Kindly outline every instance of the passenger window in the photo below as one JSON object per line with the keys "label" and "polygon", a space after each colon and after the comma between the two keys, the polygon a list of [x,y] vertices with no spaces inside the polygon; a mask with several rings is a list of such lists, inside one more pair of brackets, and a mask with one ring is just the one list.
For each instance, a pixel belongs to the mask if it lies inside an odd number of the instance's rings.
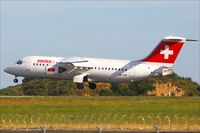
{"label": "passenger window", "polygon": [[123,71],[124,71],[123,67],[122,70]]}
{"label": "passenger window", "polygon": [[107,70],[107,68],[104,69]]}
{"label": "passenger window", "polygon": [[117,68],[114,69],[117,71]]}
{"label": "passenger window", "polygon": [[117,70],[120,71],[120,69]]}
{"label": "passenger window", "polygon": [[44,63],[43,66],[45,65]]}
{"label": "passenger window", "polygon": [[35,65],[35,63],[32,64]]}
{"label": "passenger window", "polygon": [[107,69],[110,70],[110,68]]}
{"label": "passenger window", "polygon": [[103,70],[104,70],[103,66],[102,69]]}
{"label": "passenger window", "polygon": [[96,70],[96,67],[95,68]]}
{"label": "passenger window", "polygon": [[114,70],[114,68],[111,69]]}
{"label": "passenger window", "polygon": [[38,62],[36,65],[38,66]]}
{"label": "passenger window", "polygon": [[98,69],[100,70],[100,66]]}
{"label": "passenger window", "polygon": [[127,69],[124,70],[127,71]]}

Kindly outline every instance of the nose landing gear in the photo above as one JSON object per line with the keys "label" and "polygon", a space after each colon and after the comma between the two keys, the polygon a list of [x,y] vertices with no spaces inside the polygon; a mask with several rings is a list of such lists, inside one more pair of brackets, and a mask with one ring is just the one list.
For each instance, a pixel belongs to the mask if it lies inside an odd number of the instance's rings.
{"label": "nose landing gear", "polygon": [[13,81],[14,83],[18,83],[18,79],[14,79]]}
{"label": "nose landing gear", "polygon": [[14,83],[18,83],[18,80],[16,75],[15,78],[13,81]]}

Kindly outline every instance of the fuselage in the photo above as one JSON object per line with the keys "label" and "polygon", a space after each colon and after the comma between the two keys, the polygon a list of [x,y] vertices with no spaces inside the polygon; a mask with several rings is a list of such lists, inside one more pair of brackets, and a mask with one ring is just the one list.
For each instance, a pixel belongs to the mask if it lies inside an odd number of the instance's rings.
{"label": "fuselage", "polygon": [[[160,68],[164,65],[161,63],[153,63],[138,61],[125,60],[109,59],[96,58],[92,58],[70,57],[72,58],[58,57],[36,56],[27,56],[18,61],[17,63],[12,66],[6,68],[5,71],[11,74],[18,76],[36,78],[41,78],[60,79],[73,80],[74,76],[78,75],[83,73],[88,76],[88,81],[91,82],[99,82],[97,81],[106,82],[132,82],[144,79],[148,77],[153,76],[159,75],[161,74],[159,68]],[[76,67],[74,69],[70,70],[70,69],[60,73],[59,71],[59,67],[57,64],[58,62],[62,62],[63,60],[68,61],[66,60],[72,61],[75,59],[86,60],[89,62],[80,63],[76,63]],[[165,64],[165,66],[171,67],[171,64]]]}

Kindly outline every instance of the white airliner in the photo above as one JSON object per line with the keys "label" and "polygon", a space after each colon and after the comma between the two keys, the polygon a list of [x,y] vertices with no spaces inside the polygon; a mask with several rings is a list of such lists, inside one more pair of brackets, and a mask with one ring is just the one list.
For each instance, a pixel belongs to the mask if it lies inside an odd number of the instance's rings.
{"label": "white airliner", "polygon": [[23,58],[19,60],[15,64],[4,69],[4,71],[15,76],[14,82],[17,83],[18,81],[17,76],[36,78],[61,79],[72,80],[77,84],[77,89],[83,89],[84,87],[83,82],[89,82],[89,88],[93,89],[97,88],[95,82],[132,82],[142,80],[154,76],[158,76],[162,75],[163,76],[168,75],[173,73],[172,67],[185,41],[195,41],[197,40],[186,39],[181,37],[169,36],[161,40],[155,49],[145,58],[137,61],[129,60],[104,59],[98,58],[72,57],[68,58],[64,57],[57,57],[35,56],[28,56]]}

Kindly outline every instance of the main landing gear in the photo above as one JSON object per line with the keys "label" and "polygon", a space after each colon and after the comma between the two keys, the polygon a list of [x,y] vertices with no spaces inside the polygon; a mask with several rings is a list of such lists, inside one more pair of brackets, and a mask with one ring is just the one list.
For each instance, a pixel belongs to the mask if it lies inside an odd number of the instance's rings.
{"label": "main landing gear", "polygon": [[94,83],[89,83],[89,88],[91,89],[95,89],[96,88],[96,84]]}
{"label": "main landing gear", "polygon": [[16,75],[15,78],[13,81],[14,83],[18,83],[18,80]]}
{"label": "main landing gear", "polygon": [[84,88],[84,84],[82,83],[77,83],[76,86],[77,84],[77,89],[83,89]]}
{"label": "main landing gear", "polygon": [[[84,84],[82,83],[77,83],[76,86],[77,84],[77,89],[83,89],[84,88]],[[91,89],[95,89],[96,88],[96,84],[94,83],[89,83],[89,88]]]}

